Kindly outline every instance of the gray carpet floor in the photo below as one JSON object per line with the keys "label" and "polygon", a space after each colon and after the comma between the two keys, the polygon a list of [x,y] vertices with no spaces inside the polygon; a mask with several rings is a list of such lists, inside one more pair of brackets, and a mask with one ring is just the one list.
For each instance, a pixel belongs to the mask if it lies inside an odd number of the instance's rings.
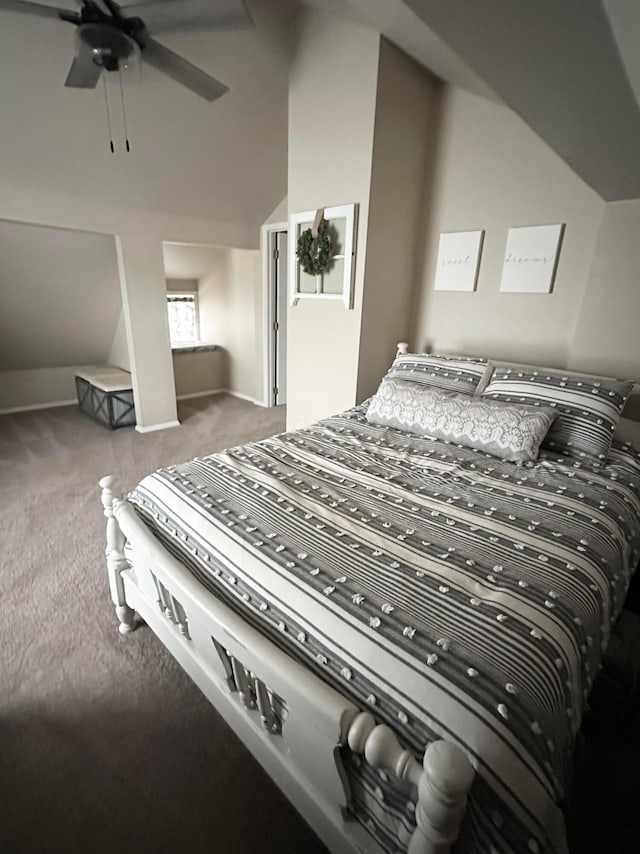
{"label": "gray carpet floor", "polygon": [[[104,560],[104,524],[96,482],[105,474],[115,474],[127,489],[156,468],[284,430],[284,411],[263,409],[224,395],[181,403],[181,428],[142,435],[130,428],[109,432],[71,407],[0,417],[0,572],[2,604],[0,626],[0,853],[5,854],[179,852],[194,854],[258,854],[262,852],[327,854],[320,842],[147,628],[123,638],[118,633],[109,595]],[[569,821],[572,854],[640,853],[640,735],[640,721],[621,739],[608,714],[589,716]]]}
{"label": "gray carpet floor", "polygon": [[181,428],[142,435],[130,428],[110,432],[70,407],[0,417],[0,564],[2,601],[0,635],[0,852],[20,852],[177,852],[235,854],[262,852],[326,852],[319,841],[150,631],[144,627],[128,637],[119,637],[109,595],[104,558],[104,524],[96,482],[105,474],[116,474],[127,489],[155,468],[283,431],[283,408],[266,410],[224,395],[182,402],[180,408]]}

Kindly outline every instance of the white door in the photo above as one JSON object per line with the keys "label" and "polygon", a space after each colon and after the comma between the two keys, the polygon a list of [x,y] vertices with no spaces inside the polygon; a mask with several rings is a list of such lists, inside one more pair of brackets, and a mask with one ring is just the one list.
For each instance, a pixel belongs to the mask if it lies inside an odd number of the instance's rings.
{"label": "white door", "polygon": [[274,339],[271,351],[274,361],[272,374],[274,378],[273,401],[276,405],[286,404],[286,354],[287,348],[286,341],[288,296],[287,292],[288,248],[288,231],[279,231],[274,233],[273,296],[273,333]]}

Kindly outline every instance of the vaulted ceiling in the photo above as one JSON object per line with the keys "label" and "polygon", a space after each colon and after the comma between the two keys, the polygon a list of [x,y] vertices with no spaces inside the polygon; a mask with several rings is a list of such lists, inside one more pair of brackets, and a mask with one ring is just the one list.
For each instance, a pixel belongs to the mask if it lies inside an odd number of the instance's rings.
{"label": "vaulted ceiling", "polygon": [[[34,17],[0,9],[0,104],[2,109],[0,180],[18,185],[150,212],[253,226],[260,224],[286,194],[287,174],[288,45],[291,0],[247,0],[257,26],[244,30],[163,33],[157,39],[230,87],[228,94],[210,104],[144,63],[141,82],[125,86],[124,94],[131,153],[125,151],[118,75],[108,75],[107,87],[116,153],[110,153],[104,90],[101,81],[95,90],[68,89],[63,86],[74,52],[74,27],[56,19]],[[38,0],[45,3],[77,10],[75,0]]]}
{"label": "vaulted ceiling", "polygon": [[[132,152],[124,153],[119,91],[111,79],[112,117],[117,154],[109,152],[103,89],[84,91],[63,88],[73,48],[73,29],[63,23],[0,11],[0,102],[2,109],[0,180],[166,213],[258,225],[286,192],[288,27],[295,0],[248,0],[257,28],[245,31],[163,34],[161,41],[229,85],[232,92],[210,105],[148,67],[144,68],[142,82],[124,91]],[[483,96],[504,101],[605,200],[640,198],[640,4],[637,0],[481,0],[303,0],[337,16],[352,17],[380,31],[443,80]],[[39,0],[44,3],[78,8],[74,0]]]}
{"label": "vaulted ceiling", "polygon": [[537,0],[525,3],[515,0],[308,0],[311,4],[337,14],[348,14],[378,29],[443,80],[468,90],[504,101],[605,200],[640,198],[640,2],[636,0]]}

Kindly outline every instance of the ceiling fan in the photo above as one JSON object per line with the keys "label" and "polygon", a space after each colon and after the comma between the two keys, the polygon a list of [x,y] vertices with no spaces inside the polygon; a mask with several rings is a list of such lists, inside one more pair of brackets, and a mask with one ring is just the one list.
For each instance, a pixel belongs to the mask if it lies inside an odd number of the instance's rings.
{"label": "ceiling fan", "polygon": [[121,7],[115,0],[77,0],[81,7],[78,12],[24,0],[0,0],[0,9],[61,20],[76,25],[76,52],[64,85],[75,88],[95,88],[103,72],[117,72],[141,56],[147,63],[208,101],[214,101],[229,91],[228,87],[153,39],[151,35],[173,30],[177,31],[211,28],[220,30],[253,26],[253,20],[243,0],[154,0]]}

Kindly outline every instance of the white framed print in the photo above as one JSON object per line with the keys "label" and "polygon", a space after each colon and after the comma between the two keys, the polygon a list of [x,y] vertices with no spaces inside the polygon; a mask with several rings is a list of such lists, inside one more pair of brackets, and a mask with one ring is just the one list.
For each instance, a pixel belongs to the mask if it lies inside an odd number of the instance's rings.
{"label": "white framed print", "polygon": [[459,232],[441,233],[440,237],[436,267],[434,290],[472,292],[476,290],[484,230]]}
{"label": "white framed print", "polygon": [[500,288],[501,292],[522,293],[540,293],[547,294],[552,291],[564,228],[564,224],[518,227],[510,228],[507,237]]}

